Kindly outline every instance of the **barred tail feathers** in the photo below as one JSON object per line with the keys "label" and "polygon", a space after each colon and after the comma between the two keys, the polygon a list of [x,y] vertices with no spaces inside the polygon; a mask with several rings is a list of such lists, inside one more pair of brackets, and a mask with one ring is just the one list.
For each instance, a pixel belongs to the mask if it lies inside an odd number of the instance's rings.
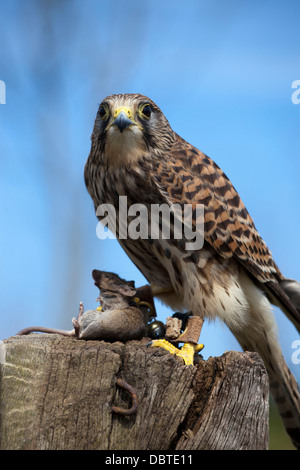
{"label": "barred tail feathers", "polygon": [[232,329],[231,330],[243,348],[245,350],[258,352],[263,360],[269,376],[270,384],[270,390],[273,396],[287,432],[296,448],[300,450],[300,392],[296,381],[289,369],[282,354],[277,335],[276,324],[270,303],[262,291],[246,276],[241,276],[241,286],[248,301],[249,307],[247,327]]}

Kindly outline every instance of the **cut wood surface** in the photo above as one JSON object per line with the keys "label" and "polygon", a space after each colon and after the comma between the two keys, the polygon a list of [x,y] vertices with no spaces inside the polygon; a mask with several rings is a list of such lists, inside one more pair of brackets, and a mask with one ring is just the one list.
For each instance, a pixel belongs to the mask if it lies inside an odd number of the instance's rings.
{"label": "cut wood surface", "polygon": [[[256,353],[225,352],[221,357],[212,357],[205,361],[201,360],[197,366],[185,366],[180,359],[159,348],[146,347],[147,340],[110,343],[99,341],[87,341],[46,334],[32,334],[8,338],[0,343],[1,374],[0,379],[0,449],[45,449],[156,450],[229,449],[268,449],[268,425],[269,401],[268,377],[261,359]],[[121,377],[135,390],[138,402],[137,410],[129,416],[118,414],[111,407],[131,408],[132,402],[130,394],[116,383]]]}

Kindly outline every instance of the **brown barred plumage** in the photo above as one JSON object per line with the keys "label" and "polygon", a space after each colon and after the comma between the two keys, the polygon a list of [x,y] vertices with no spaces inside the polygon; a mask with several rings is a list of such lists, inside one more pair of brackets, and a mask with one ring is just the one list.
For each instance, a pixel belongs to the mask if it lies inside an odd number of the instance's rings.
{"label": "brown barred plumage", "polygon": [[[244,349],[259,352],[264,361],[270,377],[271,388],[287,429],[296,447],[300,447],[300,396],[296,381],[290,372],[281,353],[276,334],[276,326],[269,301],[280,306],[299,331],[300,327],[299,305],[294,301],[300,291],[300,286],[296,281],[286,280],[275,263],[267,246],[260,236],[251,218],[237,192],[222,170],[207,156],[185,141],[172,130],[166,118],[156,104],[147,97],[138,94],[110,95],[100,105],[93,130],[91,151],[85,167],[85,182],[96,208],[103,203],[114,204],[118,215],[118,196],[128,196],[128,205],[141,203],[150,209],[151,204],[191,204],[194,210],[197,204],[204,204],[204,246],[201,250],[186,251],[184,240],[168,239],[125,239],[119,240],[124,249],[152,286],[155,294],[173,308],[191,311],[196,315],[212,319],[217,317],[224,321],[234,334]],[[193,223],[195,228],[198,221],[193,210]]]}

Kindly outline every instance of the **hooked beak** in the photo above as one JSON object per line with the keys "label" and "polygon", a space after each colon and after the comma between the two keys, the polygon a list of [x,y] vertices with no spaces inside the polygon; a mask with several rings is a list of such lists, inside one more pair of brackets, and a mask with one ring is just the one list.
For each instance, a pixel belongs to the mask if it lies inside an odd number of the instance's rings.
{"label": "hooked beak", "polygon": [[113,123],[114,125],[118,127],[121,133],[127,128],[134,123],[126,114],[124,111],[120,111],[117,116]]}

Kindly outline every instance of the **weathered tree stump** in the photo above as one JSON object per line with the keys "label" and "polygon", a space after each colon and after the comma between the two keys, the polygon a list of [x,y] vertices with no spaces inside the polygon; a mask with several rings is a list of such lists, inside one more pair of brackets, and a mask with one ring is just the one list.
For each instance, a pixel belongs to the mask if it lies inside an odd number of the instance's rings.
{"label": "weathered tree stump", "polygon": [[[1,373],[0,380],[1,405],[0,412],[0,449],[57,449],[150,450],[233,449],[268,449],[268,377],[261,359],[256,353],[227,352],[220,357],[212,357],[196,366],[184,366],[180,359],[159,348],[146,348],[147,339],[122,343],[108,343],[101,341],[85,341],[62,337],[57,335],[32,334],[28,336],[11,337],[1,343],[0,352]],[[119,415],[112,411],[112,405],[130,409],[131,403],[129,394],[117,385],[117,378],[122,378],[135,389],[138,399],[137,413],[127,416]]]}

